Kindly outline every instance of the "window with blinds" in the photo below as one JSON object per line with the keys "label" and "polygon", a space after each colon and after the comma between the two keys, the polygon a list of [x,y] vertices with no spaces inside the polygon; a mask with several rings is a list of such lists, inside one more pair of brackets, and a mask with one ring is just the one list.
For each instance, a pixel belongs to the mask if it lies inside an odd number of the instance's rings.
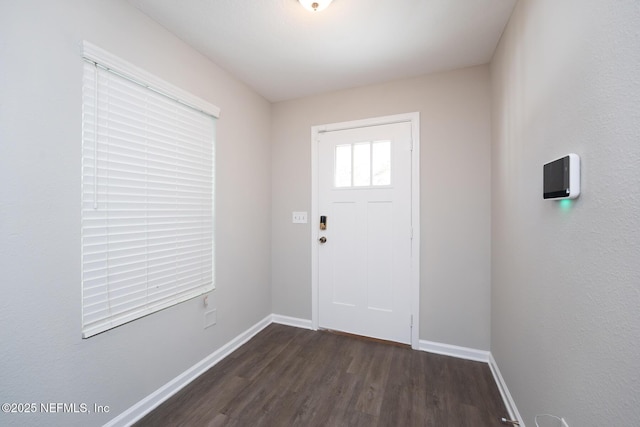
{"label": "window with blinds", "polygon": [[82,169],[82,334],[86,338],[212,290],[214,286],[213,196],[214,192],[214,143],[215,119],[220,112],[217,108],[180,90],[96,47],[84,42]]}

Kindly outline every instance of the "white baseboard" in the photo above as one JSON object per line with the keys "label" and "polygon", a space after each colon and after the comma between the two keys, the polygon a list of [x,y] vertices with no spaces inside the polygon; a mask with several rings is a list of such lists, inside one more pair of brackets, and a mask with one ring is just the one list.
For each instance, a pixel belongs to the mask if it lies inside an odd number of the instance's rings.
{"label": "white baseboard", "polygon": [[464,359],[482,362],[489,363],[490,355],[489,351],[480,350],[464,347],[440,343],[424,340],[420,340],[419,350]]}
{"label": "white baseboard", "polygon": [[272,323],[272,315],[269,315],[211,354],[203,359],[163,386],[108,422],[104,427],[129,426],[133,424],[202,374],[222,360],[270,324]]}
{"label": "white baseboard", "polygon": [[[237,349],[270,324],[275,323],[306,329],[313,329],[311,320],[297,318],[275,314],[271,314],[266,317],[208,356],[160,388],[108,422],[104,427],[110,427],[129,426],[136,422],[198,377]],[[523,422],[505,382],[491,353],[487,351],[423,340],[419,341],[419,350],[444,355],[470,360],[488,363],[510,417],[519,421],[521,427],[526,427]]]}
{"label": "white baseboard", "polygon": [[519,421],[520,427],[526,427],[524,422],[519,412],[502,376],[495,360],[491,352],[487,351],[428,341],[424,340],[420,340],[420,345],[419,349],[423,351],[465,359],[487,363],[489,366],[508,413],[510,419]]}
{"label": "white baseboard", "polygon": [[494,377],[496,383],[506,407],[510,418],[519,421],[520,427],[526,427],[524,422],[519,412],[504,380],[493,356],[490,352],[489,354],[489,366]]}
{"label": "white baseboard", "polygon": [[301,328],[313,330],[313,326],[311,320],[297,318],[276,314],[272,314],[272,322],[275,323],[291,326]]}

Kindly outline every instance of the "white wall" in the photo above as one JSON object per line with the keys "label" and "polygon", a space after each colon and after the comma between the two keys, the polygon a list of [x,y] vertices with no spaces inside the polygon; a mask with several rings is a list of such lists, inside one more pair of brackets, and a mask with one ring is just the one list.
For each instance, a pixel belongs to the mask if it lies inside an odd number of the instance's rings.
{"label": "white wall", "polygon": [[[271,312],[270,279],[270,106],[268,102],[123,1],[71,0],[1,2],[0,10],[0,402],[54,402],[110,405],[109,415],[48,415],[0,414],[0,425],[102,425],[188,368]],[[204,331],[202,299],[192,300],[86,340],[80,338],[80,187],[82,63],[79,44],[85,39],[221,107],[222,114],[217,127],[217,211],[216,215],[217,289],[210,297],[218,312],[218,325]]]}
{"label": "white wall", "polygon": [[421,113],[421,272],[420,339],[489,350],[490,245],[490,83],[488,66],[471,68],[343,91],[274,104],[272,134],[273,220],[272,243],[272,281],[274,313],[311,320],[310,226],[318,221],[311,217],[309,225],[291,224],[293,210],[311,211],[311,126],[416,111]]}
{"label": "white wall", "polygon": [[[640,2],[633,0],[520,0],[492,63],[493,98],[492,203],[492,295],[491,350],[520,411],[529,427],[536,413],[550,413],[565,417],[570,427],[640,425],[640,39]],[[567,210],[558,203],[542,199],[542,164],[573,151],[582,158],[582,194]]]}

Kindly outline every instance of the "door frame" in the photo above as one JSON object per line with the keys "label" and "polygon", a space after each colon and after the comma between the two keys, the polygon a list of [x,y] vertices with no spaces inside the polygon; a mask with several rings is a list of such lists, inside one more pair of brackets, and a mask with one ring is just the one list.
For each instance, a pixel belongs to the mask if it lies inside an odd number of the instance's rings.
{"label": "door frame", "polygon": [[319,181],[318,177],[319,167],[319,138],[321,133],[355,128],[375,126],[407,122],[411,124],[412,147],[411,160],[412,167],[411,176],[411,223],[412,231],[411,254],[411,292],[411,345],[413,349],[419,349],[420,275],[420,117],[419,112],[414,112],[373,118],[312,126],[311,131],[311,152],[312,194],[310,223],[311,227],[311,240],[312,326],[313,330],[319,330],[319,266],[318,247],[319,229],[318,224],[319,214]]}

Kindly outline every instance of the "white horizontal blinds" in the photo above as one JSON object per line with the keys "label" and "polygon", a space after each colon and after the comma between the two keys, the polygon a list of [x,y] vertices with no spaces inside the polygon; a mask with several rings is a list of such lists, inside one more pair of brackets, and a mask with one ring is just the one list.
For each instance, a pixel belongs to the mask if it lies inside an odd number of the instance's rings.
{"label": "white horizontal blinds", "polygon": [[88,337],[211,290],[213,286],[213,156],[214,118],[94,64],[85,63],[83,95],[82,236],[83,336]]}

